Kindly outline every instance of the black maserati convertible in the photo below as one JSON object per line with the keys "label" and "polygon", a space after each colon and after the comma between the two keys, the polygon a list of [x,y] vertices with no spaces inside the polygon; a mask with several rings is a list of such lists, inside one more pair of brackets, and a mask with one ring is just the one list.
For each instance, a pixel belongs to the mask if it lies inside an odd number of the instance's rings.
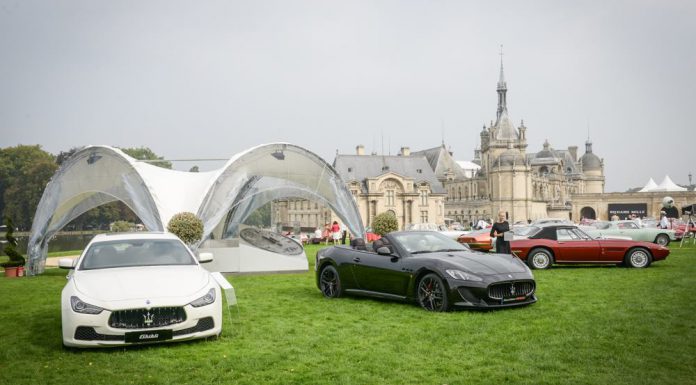
{"label": "black maserati convertible", "polygon": [[346,294],[363,295],[416,302],[425,309],[431,311],[445,311],[455,308],[491,308],[524,305],[536,302],[534,277],[528,267],[519,259],[511,255],[483,253],[472,251],[467,247],[437,232],[431,231],[408,231],[390,233],[369,245],[356,238],[349,246],[334,246],[318,251],[315,265],[317,286],[327,298],[334,298]]}

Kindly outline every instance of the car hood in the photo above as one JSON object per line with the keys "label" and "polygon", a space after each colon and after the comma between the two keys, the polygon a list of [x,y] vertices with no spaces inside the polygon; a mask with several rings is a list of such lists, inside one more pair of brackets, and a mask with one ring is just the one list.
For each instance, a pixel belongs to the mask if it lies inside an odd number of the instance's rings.
{"label": "car hood", "polygon": [[430,257],[435,258],[441,261],[445,264],[445,269],[459,269],[481,276],[493,275],[507,273],[521,273],[529,271],[525,265],[517,258],[511,255],[501,254],[458,252],[445,252],[441,253],[432,253]]}
{"label": "car hood", "polygon": [[209,272],[197,265],[189,265],[185,266],[156,266],[117,268],[77,271],[71,278],[77,290],[92,298],[104,301],[115,301],[139,299],[182,297],[189,296],[204,288],[209,282]]}

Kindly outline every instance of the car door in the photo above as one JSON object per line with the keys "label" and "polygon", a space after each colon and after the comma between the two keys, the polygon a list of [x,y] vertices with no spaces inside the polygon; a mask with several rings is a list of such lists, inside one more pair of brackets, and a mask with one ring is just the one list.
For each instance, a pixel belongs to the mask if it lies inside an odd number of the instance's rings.
{"label": "car door", "polygon": [[395,252],[391,255],[380,255],[374,252],[358,253],[353,259],[352,269],[359,288],[366,291],[402,297],[406,295],[409,281],[409,273],[402,269],[403,261]]}
{"label": "car door", "polygon": [[587,236],[583,233],[576,229],[570,228],[558,228],[556,231],[557,240],[556,261],[559,262],[600,262],[599,242]]}

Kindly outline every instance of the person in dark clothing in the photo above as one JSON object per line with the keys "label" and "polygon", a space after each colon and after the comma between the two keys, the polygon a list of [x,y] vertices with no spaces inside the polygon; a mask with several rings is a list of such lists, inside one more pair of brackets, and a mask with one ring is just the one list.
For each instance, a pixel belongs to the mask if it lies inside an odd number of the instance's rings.
{"label": "person in dark clothing", "polygon": [[490,236],[496,240],[496,252],[504,254],[510,254],[510,243],[504,240],[504,233],[510,231],[509,223],[505,219],[505,212],[501,211],[498,214],[498,220],[493,223],[490,233]]}

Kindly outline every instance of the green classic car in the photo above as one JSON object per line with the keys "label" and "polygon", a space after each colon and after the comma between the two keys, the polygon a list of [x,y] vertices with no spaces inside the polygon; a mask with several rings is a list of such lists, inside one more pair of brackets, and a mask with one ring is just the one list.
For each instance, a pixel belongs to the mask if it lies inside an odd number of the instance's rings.
{"label": "green classic car", "polygon": [[615,237],[630,237],[632,240],[652,242],[664,246],[668,245],[670,241],[676,240],[675,230],[662,229],[654,227],[639,227],[637,223],[631,220],[621,220],[619,221],[613,221],[609,222],[601,221],[594,222],[590,227],[585,227],[584,230],[587,234],[595,238],[600,237],[610,238]]}

